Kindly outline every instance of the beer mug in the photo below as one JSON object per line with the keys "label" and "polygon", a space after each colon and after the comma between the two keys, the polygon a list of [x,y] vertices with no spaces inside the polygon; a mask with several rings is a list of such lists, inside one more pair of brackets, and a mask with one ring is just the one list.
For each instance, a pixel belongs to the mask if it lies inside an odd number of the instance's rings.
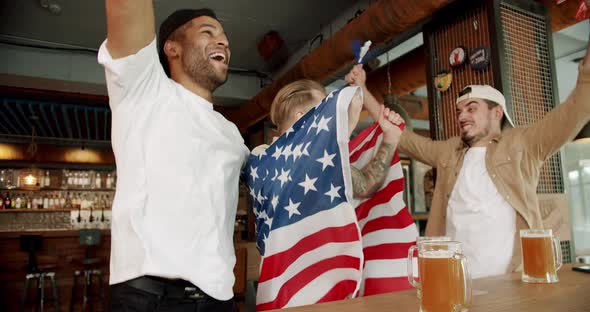
{"label": "beer mug", "polygon": [[[471,278],[469,273],[467,260],[462,251],[462,246],[460,242],[452,241],[436,241],[432,240],[419,242],[418,245],[411,247],[408,252],[408,277],[411,284],[421,292],[420,299],[420,311],[425,312],[445,312],[468,311],[468,308],[471,304]],[[418,271],[420,282],[416,281],[413,275],[413,256],[414,249],[418,249]]]}
{"label": "beer mug", "polygon": [[[446,236],[420,236],[416,238],[416,243],[418,246],[421,242],[426,241],[450,241],[451,239],[450,237]],[[417,259],[417,254],[415,254],[415,250],[418,248],[410,248],[408,251],[408,258],[413,258],[413,257]],[[421,296],[421,292],[419,288],[417,288],[417,297],[420,298]],[[411,280],[409,276],[408,275],[408,280],[411,285],[413,281],[413,277]],[[412,265],[417,264],[417,261],[413,262],[412,261]],[[409,267],[408,270],[412,270],[412,267]],[[409,263],[408,261],[408,265],[410,265]]]}
{"label": "beer mug", "polygon": [[520,230],[522,256],[523,260],[522,282],[530,283],[554,283],[558,282],[557,271],[562,267],[562,253],[559,239],[553,236],[551,229],[545,230],[535,230],[530,229],[526,230]]}

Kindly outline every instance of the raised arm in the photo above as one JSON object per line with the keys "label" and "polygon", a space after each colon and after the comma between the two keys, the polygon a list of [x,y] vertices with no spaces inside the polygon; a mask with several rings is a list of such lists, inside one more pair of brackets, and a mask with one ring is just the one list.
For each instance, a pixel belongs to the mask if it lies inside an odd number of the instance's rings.
{"label": "raised arm", "polygon": [[152,0],[106,0],[107,34],[107,48],[113,59],[121,58],[135,53],[150,43],[155,38],[155,24]]}
{"label": "raised arm", "polygon": [[353,189],[353,196],[363,198],[370,197],[382,186],[389,169],[397,146],[400,139],[401,131],[399,127],[403,122],[403,119],[396,113],[381,105],[380,112],[378,121],[380,126],[383,131],[383,140],[379,146],[376,154],[372,160],[361,169],[351,166],[351,170]]}
{"label": "raised arm", "polygon": [[[590,119],[590,37],[589,39],[587,50],[579,70],[576,86],[565,102],[556,106],[553,110],[549,112],[539,121],[527,128],[524,133],[524,138],[528,151],[539,159],[543,160],[555,153],[562,145],[572,140]],[[587,5],[590,5],[590,0],[586,0]]]}
{"label": "raised arm", "polygon": [[[441,154],[440,149],[446,143],[442,142],[435,142],[429,139],[416,134],[409,130],[405,129],[401,135],[398,150],[403,153],[406,154],[410,157],[418,160],[431,166],[436,167],[438,163],[438,158]],[[380,116],[380,109],[381,105],[371,93],[366,86],[366,74],[361,65],[359,64],[354,66],[348,74],[346,75],[345,80],[352,85],[356,85],[362,88],[364,95],[364,101],[363,106],[375,120],[379,120]]]}

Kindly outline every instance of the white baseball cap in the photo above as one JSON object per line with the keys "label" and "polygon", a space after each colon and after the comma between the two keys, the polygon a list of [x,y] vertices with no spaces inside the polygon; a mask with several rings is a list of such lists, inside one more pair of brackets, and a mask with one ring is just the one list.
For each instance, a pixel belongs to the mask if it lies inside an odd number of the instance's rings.
{"label": "white baseball cap", "polygon": [[459,96],[456,101],[457,105],[461,101],[472,98],[477,98],[491,101],[496,103],[500,105],[503,109],[504,116],[510,125],[514,128],[514,124],[510,116],[507,111],[506,103],[505,98],[501,92],[494,88],[489,85],[467,85],[459,94]]}

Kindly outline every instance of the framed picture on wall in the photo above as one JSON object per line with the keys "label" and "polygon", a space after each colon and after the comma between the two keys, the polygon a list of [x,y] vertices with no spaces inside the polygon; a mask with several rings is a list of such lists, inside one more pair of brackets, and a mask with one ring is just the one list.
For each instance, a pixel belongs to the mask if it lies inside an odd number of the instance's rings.
{"label": "framed picture on wall", "polygon": [[413,187],[412,166],[412,161],[409,159],[401,159],[401,163],[404,177],[404,185],[403,198],[409,211],[412,213],[414,209]]}

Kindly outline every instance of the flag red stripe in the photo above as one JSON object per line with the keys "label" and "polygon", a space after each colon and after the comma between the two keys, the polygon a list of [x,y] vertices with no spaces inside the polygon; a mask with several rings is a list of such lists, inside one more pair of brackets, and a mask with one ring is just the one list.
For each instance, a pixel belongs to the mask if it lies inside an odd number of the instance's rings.
{"label": "flag red stripe", "polygon": [[369,233],[383,229],[402,229],[414,223],[413,219],[406,208],[404,208],[398,212],[395,216],[385,216],[374,219],[367,222],[364,226],[361,231],[362,236],[363,236]]}
{"label": "flag red stripe", "polygon": [[358,281],[350,280],[344,280],[337,283],[327,294],[315,303],[320,303],[338,300],[341,300],[354,292]]}
{"label": "flag red stripe", "polygon": [[396,194],[403,191],[404,184],[404,180],[405,179],[401,178],[390,181],[387,186],[380,190],[376,193],[370,198],[360,204],[356,209],[357,219],[360,221],[367,217],[370,211],[374,206],[388,202]]}
{"label": "flag red stripe", "polygon": [[350,158],[350,163],[354,163],[355,162],[369,149],[376,145],[376,143],[379,137],[379,134],[382,132],[380,128],[378,128],[373,136],[370,140],[364,143],[362,147],[352,154],[350,155],[349,160]]}
{"label": "flag red stripe", "polygon": [[320,247],[326,244],[332,243],[355,242],[359,240],[358,232],[356,224],[352,223],[347,225],[339,227],[333,227],[325,228],[300,240],[290,248],[282,252],[274,254],[264,258],[263,265],[264,269],[260,272],[259,283],[261,283],[281,275],[298,258],[305,253]]}
{"label": "flag red stripe", "polygon": [[410,242],[406,243],[398,243],[382,244],[374,246],[368,247],[363,248],[363,252],[365,261],[385,259],[394,259],[407,258],[409,248],[415,244],[415,242]]}
{"label": "flag red stripe", "polygon": [[293,296],[310,282],[319,276],[328,271],[341,268],[354,268],[358,269],[360,265],[360,259],[355,257],[347,256],[338,256],[322,260],[307,267],[283,284],[279,291],[275,300],[262,304],[256,305],[256,310],[268,310],[281,308],[286,305]]}
{"label": "flag red stripe", "polygon": [[367,137],[373,133],[374,129],[378,127],[378,123],[374,123],[374,124],[362,131],[356,136],[352,139],[350,140],[348,145],[349,147],[349,152],[351,152],[356,149],[359,145],[360,144],[367,139]]}
{"label": "flag red stripe", "polygon": [[414,288],[409,284],[407,277],[396,277],[392,278],[369,278],[365,280],[364,292],[363,296],[367,296],[371,295],[398,291],[405,290]]}

